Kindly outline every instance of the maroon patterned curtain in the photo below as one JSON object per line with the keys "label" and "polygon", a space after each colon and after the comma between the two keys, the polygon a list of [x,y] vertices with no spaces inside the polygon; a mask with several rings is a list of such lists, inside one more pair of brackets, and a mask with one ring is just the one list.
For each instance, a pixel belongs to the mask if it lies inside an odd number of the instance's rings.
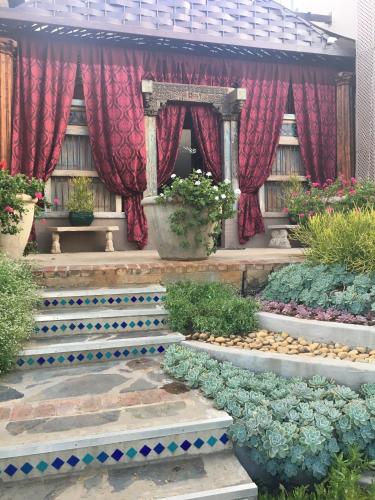
{"label": "maroon patterned curtain", "polygon": [[111,192],[123,196],[127,221],[127,240],[136,242],[139,248],[143,248],[147,242],[147,222],[141,205],[142,195],[146,187],[146,160],[143,103],[140,82],[142,78],[137,52],[111,47],[102,47],[96,44],[82,46],[80,50],[82,75],[88,126],[94,161],[101,180]]}
{"label": "maroon patterned curtain", "polygon": [[191,110],[194,132],[195,132],[206,170],[212,173],[214,181],[219,183],[222,179],[221,141],[220,138],[220,121],[218,115],[211,106],[197,105],[191,106]]}
{"label": "maroon patterned curtain", "polygon": [[251,237],[258,233],[264,232],[264,225],[260,209],[258,196],[259,190],[270,174],[280,136],[283,117],[286,107],[289,84],[289,73],[286,66],[275,64],[256,65],[243,82],[247,89],[248,97],[240,118],[239,143],[239,185],[241,192],[238,209],[238,218],[239,240],[241,244],[245,244]]}
{"label": "maroon patterned curtain", "polygon": [[185,105],[171,104],[162,108],[159,112],[157,118],[157,128],[156,132],[157,142],[158,170],[158,187],[163,186],[168,180],[173,172],[177,157],[186,111]]}
{"label": "maroon patterned curtain", "polygon": [[292,83],[297,127],[301,153],[307,174],[311,176],[313,181],[323,183],[328,179],[333,179],[336,175],[336,88],[335,79],[337,72],[329,68],[296,66],[292,68]]}
{"label": "maroon patterned curtain", "polygon": [[13,108],[12,151],[11,165],[10,170],[12,174],[22,173],[28,176],[46,180],[50,177],[58,161],[69,117],[74,90],[78,56],[76,48],[69,43],[56,41],[39,41],[29,38],[19,40],[16,67]]}

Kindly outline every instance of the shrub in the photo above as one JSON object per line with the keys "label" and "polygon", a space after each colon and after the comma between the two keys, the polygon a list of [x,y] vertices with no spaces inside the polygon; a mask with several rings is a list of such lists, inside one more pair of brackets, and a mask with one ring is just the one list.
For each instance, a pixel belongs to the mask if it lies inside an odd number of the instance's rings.
{"label": "shrub", "polygon": [[344,265],[348,270],[358,272],[375,272],[375,209],[354,209],[347,212],[339,212],[320,214],[311,217],[307,223],[300,226],[295,230],[294,235],[306,248],[306,256],[309,262],[316,264],[337,264]]}
{"label": "shrub", "polygon": [[71,212],[91,213],[94,209],[94,196],[92,188],[92,179],[87,177],[75,177],[70,182],[72,189],[68,202],[68,210]]}
{"label": "shrub", "polygon": [[301,378],[284,378],[271,373],[258,374],[238,368],[227,362],[223,363],[216,361],[206,354],[197,352],[178,345],[168,349],[163,364],[164,370],[173,377],[186,381],[188,385],[194,388],[200,388],[204,395],[213,399],[217,408],[227,411],[234,419],[230,432],[233,441],[248,448],[250,458],[265,468],[267,472],[288,482],[304,471],[319,480],[326,476],[336,453],[347,452],[354,444],[370,458],[375,458],[375,384],[364,385],[361,390],[361,395],[344,386],[337,385],[332,381],[317,375],[305,381]]}
{"label": "shrub", "polygon": [[0,373],[7,371],[12,367],[15,357],[33,330],[34,326],[34,309],[37,303],[37,288],[33,280],[32,272],[30,266],[26,263],[22,261],[13,261],[0,253]]}
{"label": "shrub", "polygon": [[375,275],[358,274],[347,271],[343,265],[312,265],[308,263],[289,265],[270,275],[266,286],[262,293],[262,297],[267,300],[286,303],[301,304],[314,308],[321,308],[327,310],[331,308],[357,315],[368,315],[375,304]]}
{"label": "shrub", "polygon": [[257,309],[256,303],[250,299],[245,299],[238,296],[232,287],[219,283],[208,283],[178,282],[167,286],[167,294],[166,305],[169,315],[169,324],[171,329],[183,333],[207,332],[219,336],[229,336],[233,334],[238,335],[254,331],[256,327],[255,313]]}

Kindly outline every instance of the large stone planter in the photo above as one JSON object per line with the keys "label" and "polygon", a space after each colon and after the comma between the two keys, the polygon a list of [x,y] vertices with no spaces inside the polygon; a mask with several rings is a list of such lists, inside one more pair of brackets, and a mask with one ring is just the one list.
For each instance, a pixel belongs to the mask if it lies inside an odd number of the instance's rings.
{"label": "large stone planter", "polygon": [[16,196],[24,202],[26,212],[25,212],[19,225],[21,231],[14,235],[0,233],[0,251],[7,254],[12,257],[17,258],[22,257],[29,238],[34,218],[34,211],[37,200],[28,195],[22,194]]}
{"label": "large stone planter", "polygon": [[[165,204],[156,204],[156,197],[145,197],[142,202],[148,223],[149,231],[152,235],[157,250],[161,258],[167,260],[204,260],[208,258],[205,245],[197,245],[195,239],[195,234],[192,230],[186,237],[189,242],[189,247],[184,249],[181,245],[181,239],[171,230],[169,218],[182,204],[175,203]],[[200,230],[203,241],[211,240],[209,235],[211,234],[215,225],[211,224]]]}

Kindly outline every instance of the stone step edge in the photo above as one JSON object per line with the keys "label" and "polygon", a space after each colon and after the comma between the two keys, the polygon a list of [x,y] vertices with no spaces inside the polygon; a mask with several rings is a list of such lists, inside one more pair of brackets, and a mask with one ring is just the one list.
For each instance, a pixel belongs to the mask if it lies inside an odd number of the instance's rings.
{"label": "stone step edge", "polygon": [[139,430],[132,430],[99,434],[91,436],[79,437],[42,443],[33,443],[25,445],[15,445],[11,447],[0,447],[0,460],[12,459],[34,455],[74,450],[91,447],[109,445],[126,442],[130,443],[139,440],[155,439],[180,434],[185,434],[200,431],[207,431],[225,429],[233,423],[233,418],[223,412],[222,416],[200,420],[193,422],[186,422],[146,428]]}
{"label": "stone step edge", "polygon": [[18,354],[21,356],[31,356],[49,354],[57,354],[69,352],[88,351],[103,349],[105,350],[124,347],[131,347],[141,345],[152,345],[168,343],[179,343],[185,339],[184,335],[177,333],[172,333],[161,337],[159,336],[144,336],[137,338],[114,340],[82,342],[69,342],[61,344],[52,344],[43,348],[25,349]]}
{"label": "stone step edge", "polygon": [[166,288],[160,285],[147,285],[149,286],[131,287],[97,288],[70,289],[52,290],[45,290],[40,293],[41,299],[73,297],[81,297],[83,296],[88,297],[98,295],[110,295],[119,294],[124,295],[150,293],[166,293]]}
{"label": "stone step edge", "polygon": [[145,309],[139,308],[130,309],[128,308],[119,309],[121,308],[114,309],[110,308],[96,309],[73,309],[69,312],[61,312],[57,313],[55,312],[39,314],[35,315],[35,319],[36,323],[76,320],[87,319],[116,318],[118,317],[147,316],[152,315],[163,316],[167,316],[167,311],[162,306],[156,306]]}
{"label": "stone step edge", "polygon": [[234,486],[220,488],[211,490],[207,490],[203,491],[170,497],[164,497],[160,500],[212,500],[228,500],[257,499],[258,488],[255,483],[250,480],[248,483]]}

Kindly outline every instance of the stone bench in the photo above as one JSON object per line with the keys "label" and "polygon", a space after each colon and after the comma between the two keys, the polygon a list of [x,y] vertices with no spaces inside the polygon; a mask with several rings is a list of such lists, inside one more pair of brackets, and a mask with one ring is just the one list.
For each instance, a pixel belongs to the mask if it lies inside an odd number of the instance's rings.
{"label": "stone bench", "polygon": [[52,235],[52,239],[51,254],[61,254],[60,239],[60,234],[65,233],[94,232],[106,232],[106,241],[105,252],[114,252],[113,239],[113,231],[119,231],[119,226],[68,226],[66,227],[50,227],[48,228]]}
{"label": "stone bench", "polygon": [[271,248],[290,249],[291,245],[288,236],[288,232],[289,232],[298,227],[297,225],[286,224],[282,225],[273,225],[267,226],[271,233],[271,238],[268,246]]}

